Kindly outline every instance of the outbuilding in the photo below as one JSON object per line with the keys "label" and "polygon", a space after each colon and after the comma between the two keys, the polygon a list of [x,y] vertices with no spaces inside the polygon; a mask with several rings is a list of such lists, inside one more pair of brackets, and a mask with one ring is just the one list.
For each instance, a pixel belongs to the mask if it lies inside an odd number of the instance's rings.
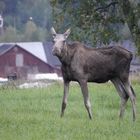
{"label": "outbuilding", "polygon": [[[29,74],[48,73],[56,73],[60,74],[60,70],[58,66],[56,67],[53,63],[51,65],[50,60],[53,61],[51,62],[55,61],[56,66],[58,61],[58,65],[60,65],[59,64],[58,60],[54,60],[57,58],[53,58],[52,53],[51,55],[49,51],[49,56],[46,56],[46,50],[47,49],[43,48],[48,46],[44,46],[42,42],[21,42],[19,43],[1,43],[0,46],[0,77],[4,77],[5,78],[11,76],[15,76],[18,78],[23,79],[27,79]],[[52,57],[50,59],[48,62],[48,57]]]}

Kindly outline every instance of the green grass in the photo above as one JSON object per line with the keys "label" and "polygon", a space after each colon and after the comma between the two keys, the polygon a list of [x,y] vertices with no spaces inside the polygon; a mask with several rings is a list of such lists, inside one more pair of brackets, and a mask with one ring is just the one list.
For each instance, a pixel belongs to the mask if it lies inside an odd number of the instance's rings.
{"label": "green grass", "polygon": [[120,99],[117,93],[114,88],[111,84],[89,84],[89,90],[92,106],[93,120],[89,120],[86,110],[84,106],[81,92],[79,86],[76,84],[72,84],[70,87],[70,91],[67,108],[65,112],[65,116],[62,118],[60,118],[60,113],[61,103],[63,92],[63,84],[57,83],[53,85],[46,88],[42,88],[38,89],[37,88],[31,89],[0,89],[0,140],[139,140],[140,138],[140,84],[134,83],[133,87],[137,95],[137,118],[136,122],[132,122],[132,114],[130,101],[128,102],[124,118],[123,120],[119,120],[118,116]]}

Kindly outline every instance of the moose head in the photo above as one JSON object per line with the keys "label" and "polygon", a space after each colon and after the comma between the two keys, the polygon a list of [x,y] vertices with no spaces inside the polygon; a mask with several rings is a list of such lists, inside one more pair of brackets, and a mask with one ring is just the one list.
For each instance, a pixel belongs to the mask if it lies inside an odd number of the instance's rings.
{"label": "moose head", "polygon": [[70,30],[69,28],[65,33],[61,34],[57,34],[54,28],[52,26],[51,31],[53,37],[53,41],[54,43],[52,51],[53,55],[55,55],[59,57],[61,56],[63,50],[65,49],[66,45],[66,40],[68,37],[71,31]]}

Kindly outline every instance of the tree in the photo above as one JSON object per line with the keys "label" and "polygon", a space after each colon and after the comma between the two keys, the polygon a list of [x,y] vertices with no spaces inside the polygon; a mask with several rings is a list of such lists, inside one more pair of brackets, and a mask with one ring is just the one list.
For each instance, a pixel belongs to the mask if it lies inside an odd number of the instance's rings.
{"label": "tree", "polygon": [[123,11],[124,17],[125,22],[127,23],[132,35],[133,39],[135,42],[138,49],[138,53],[140,54],[140,1],[134,0],[128,0],[122,1],[124,0],[119,0],[121,6]]}
{"label": "tree", "polygon": [[37,39],[38,41],[37,27],[35,23],[31,20],[29,20],[25,25],[25,30],[24,37],[24,41],[35,41]]}
{"label": "tree", "polygon": [[51,0],[51,2],[53,9],[53,15],[54,15],[56,19],[54,23],[53,24],[58,27],[61,28],[66,28],[70,25],[74,29],[72,38],[75,39],[79,39],[87,43],[88,43],[88,40],[91,44],[95,44],[98,42],[108,43],[109,41],[114,40],[123,39],[123,36],[121,36],[120,31],[122,30],[122,26],[125,27],[123,30],[127,35],[126,31],[128,30],[128,26],[130,30],[134,40],[138,49],[139,55],[140,53],[140,1],[136,0],[105,0],[107,1],[101,0],[86,0],[88,1],[82,0],[68,0],[64,1],[60,0],[59,1],[55,0]]}
{"label": "tree", "polygon": [[[101,44],[103,41],[103,43],[107,43],[111,40],[117,40],[119,39],[119,35],[116,29],[118,27],[114,26],[113,28],[113,24],[120,23],[119,19],[118,18],[118,13],[116,7],[116,3],[112,2],[108,7],[108,1],[99,0],[99,1],[94,0],[90,0],[84,1],[86,0],[73,1],[75,0],[60,1],[52,0],[51,3],[53,7],[53,13],[54,17],[57,17],[55,23],[54,21],[54,25],[60,28],[66,28],[69,26],[73,28],[74,30],[73,29],[72,39],[81,40],[87,44],[92,44],[93,47],[97,42]],[[117,12],[116,16],[113,15]],[[99,8],[101,7],[106,7],[104,8]],[[61,25],[60,27],[58,26]]]}
{"label": "tree", "polygon": [[46,36],[46,34],[45,36],[46,30],[44,30],[41,28],[37,27],[33,20],[32,19],[31,17],[30,19],[25,25],[25,30],[23,34],[24,34],[24,36],[22,40],[25,41],[44,41]]}

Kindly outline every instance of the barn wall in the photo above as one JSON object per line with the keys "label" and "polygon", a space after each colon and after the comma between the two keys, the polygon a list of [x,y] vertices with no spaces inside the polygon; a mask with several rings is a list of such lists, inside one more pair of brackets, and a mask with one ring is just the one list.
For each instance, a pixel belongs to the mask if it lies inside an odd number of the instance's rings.
{"label": "barn wall", "polygon": [[[23,49],[19,47],[16,46],[14,47],[10,50],[4,54],[0,56],[0,77],[7,77],[7,76],[16,72],[18,77],[20,78],[27,77],[27,74],[30,73],[50,73],[54,72],[54,68],[42,61],[33,55],[29,53]],[[16,59],[16,55],[18,54],[22,54],[23,56],[23,66],[18,66],[17,68],[16,63],[17,65]]]}

